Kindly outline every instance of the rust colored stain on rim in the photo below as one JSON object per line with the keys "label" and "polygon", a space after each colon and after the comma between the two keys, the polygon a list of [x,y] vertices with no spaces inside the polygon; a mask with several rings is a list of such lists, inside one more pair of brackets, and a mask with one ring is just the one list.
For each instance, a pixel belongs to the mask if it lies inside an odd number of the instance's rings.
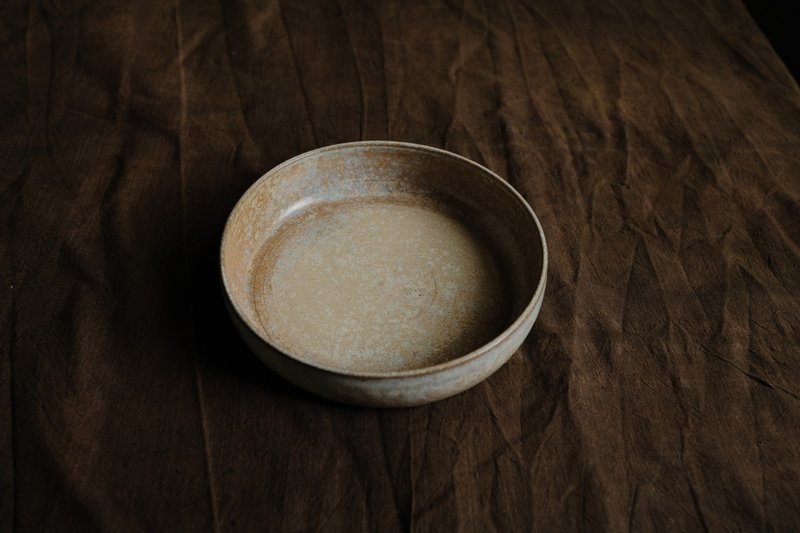
{"label": "rust colored stain on rim", "polygon": [[248,345],[267,365],[289,381],[309,391],[341,402],[377,406],[410,406],[445,398],[474,386],[502,366],[523,342],[538,315],[546,285],[547,255],[544,233],[532,209],[510,185],[486,168],[460,156],[436,148],[400,142],[372,141],[334,145],[304,153],[272,169],[250,187],[234,208],[224,230],[221,248],[221,275],[231,319]]}

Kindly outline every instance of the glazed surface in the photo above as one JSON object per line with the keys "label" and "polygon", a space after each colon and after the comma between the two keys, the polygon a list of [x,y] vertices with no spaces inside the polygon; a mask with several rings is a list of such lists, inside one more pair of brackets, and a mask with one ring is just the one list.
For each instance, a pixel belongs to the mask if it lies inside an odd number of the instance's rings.
{"label": "glazed surface", "polygon": [[256,261],[250,297],[264,335],[277,346],[306,361],[345,371],[382,372],[424,368],[468,353],[496,337],[509,323],[509,295],[499,262],[476,232],[445,212],[428,205],[405,203],[369,201],[311,209],[295,218],[263,246]]}

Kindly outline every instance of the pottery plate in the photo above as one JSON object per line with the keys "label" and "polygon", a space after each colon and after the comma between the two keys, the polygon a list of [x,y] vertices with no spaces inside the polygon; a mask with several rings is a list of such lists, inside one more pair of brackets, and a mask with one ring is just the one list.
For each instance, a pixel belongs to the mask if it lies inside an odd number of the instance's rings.
{"label": "pottery plate", "polygon": [[221,259],[222,279],[231,316],[249,347],[270,367],[292,383],[317,394],[346,403],[380,406],[405,406],[426,403],[461,392],[489,376],[511,356],[527,336],[538,313],[545,289],[547,255],[543,231],[531,208],[513,188],[489,170],[460,156],[431,147],[395,142],[357,142],[326,147],[300,155],[269,171],[245,193],[230,215],[222,240]]}

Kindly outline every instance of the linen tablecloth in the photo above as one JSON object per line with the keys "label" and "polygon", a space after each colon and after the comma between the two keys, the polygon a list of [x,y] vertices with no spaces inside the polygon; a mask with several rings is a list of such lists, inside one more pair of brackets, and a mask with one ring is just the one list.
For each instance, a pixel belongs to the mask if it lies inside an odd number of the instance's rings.
{"label": "linen tablecloth", "polygon": [[[800,526],[800,90],[739,1],[350,1],[6,1],[0,9],[0,530],[43,531],[271,531],[788,530]],[[548,239],[551,266],[541,315],[524,346],[490,380],[454,398],[415,409],[379,410],[341,406],[304,393],[276,377],[244,347],[225,314],[218,279],[218,246],[226,215],[246,188],[275,164],[315,147],[363,139],[391,139],[445,148],[484,164],[508,180],[533,205]]]}

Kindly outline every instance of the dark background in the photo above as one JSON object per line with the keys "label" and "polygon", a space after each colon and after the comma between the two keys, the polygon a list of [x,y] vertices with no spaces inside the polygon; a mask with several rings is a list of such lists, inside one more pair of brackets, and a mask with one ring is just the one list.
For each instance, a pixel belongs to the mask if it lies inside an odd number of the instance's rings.
{"label": "dark background", "polygon": [[753,18],[770,42],[796,81],[800,72],[800,52],[798,52],[798,33],[796,7],[793,3],[782,1],[765,1],[745,0],[745,6]]}

